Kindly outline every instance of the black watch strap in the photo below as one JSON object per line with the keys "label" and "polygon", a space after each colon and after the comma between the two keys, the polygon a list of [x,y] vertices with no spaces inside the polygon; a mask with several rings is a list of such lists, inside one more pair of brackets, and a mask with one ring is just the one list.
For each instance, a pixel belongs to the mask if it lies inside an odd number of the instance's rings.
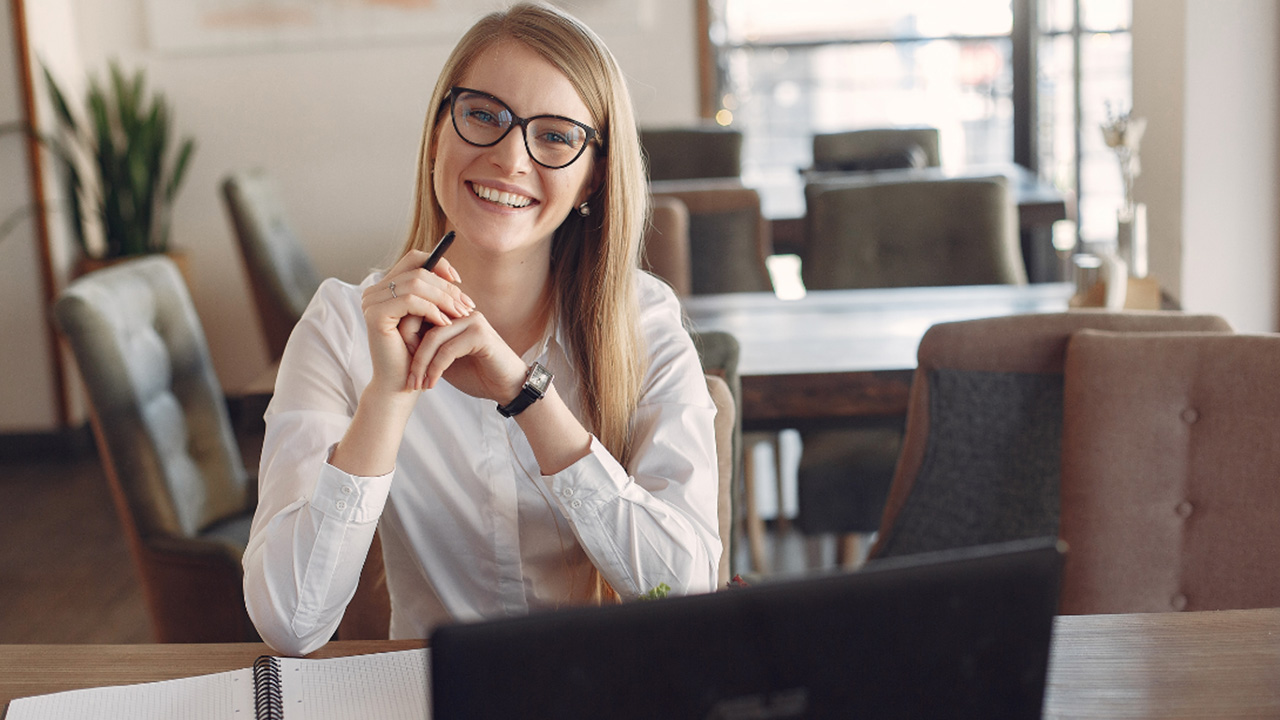
{"label": "black watch strap", "polygon": [[500,414],[508,418],[516,416],[538,400],[544,397],[553,377],[552,373],[539,363],[535,362],[530,366],[524,383],[517,397],[505,405],[498,405],[497,409]]}

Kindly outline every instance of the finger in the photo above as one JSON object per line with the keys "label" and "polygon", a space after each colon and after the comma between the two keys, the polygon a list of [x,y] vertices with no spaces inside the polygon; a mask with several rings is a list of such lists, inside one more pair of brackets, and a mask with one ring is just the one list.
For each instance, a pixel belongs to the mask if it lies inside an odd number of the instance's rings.
{"label": "finger", "polygon": [[407,290],[436,304],[453,317],[465,317],[475,310],[476,304],[455,285],[424,270],[418,269],[402,278],[397,286],[398,292]]}
{"label": "finger", "polygon": [[446,258],[441,257],[433,271],[436,274],[454,283],[461,283],[462,279],[457,271]]}
{"label": "finger", "polygon": [[[449,344],[452,340],[465,332],[465,321],[448,327],[440,327],[432,328],[422,335],[422,342],[415,350],[409,366],[409,387],[420,390],[433,388],[443,373],[457,357],[456,348],[454,355],[439,357],[441,349]],[[431,368],[435,368],[434,377],[431,373]]]}

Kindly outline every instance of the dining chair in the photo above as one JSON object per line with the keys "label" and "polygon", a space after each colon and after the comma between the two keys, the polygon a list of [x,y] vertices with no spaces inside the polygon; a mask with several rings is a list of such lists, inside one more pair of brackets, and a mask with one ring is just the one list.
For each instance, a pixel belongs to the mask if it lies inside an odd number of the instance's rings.
{"label": "dining chair", "polygon": [[739,178],[741,174],[741,159],[743,136],[740,131],[712,124],[682,127],[641,128],[639,132],[641,145],[647,159],[649,178],[653,181],[709,178]]}
{"label": "dining chair", "polygon": [[813,170],[850,172],[923,167],[937,167],[941,166],[939,130],[925,126],[903,126],[887,128],[872,128],[815,134],[812,140]]}
{"label": "dining chair", "polygon": [[249,281],[270,358],[273,362],[280,360],[289,336],[321,282],[321,277],[290,223],[274,179],[262,170],[234,172],[222,181],[222,196],[233,226]]}
{"label": "dining chair", "polygon": [[687,206],[676,196],[659,196],[652,199],[651,217],[646,229],[642,251],[641,267],[668,283],[679,297],[688,296],[692,290],[689,241],[689,214]]}
{"label": "dining chair", "polygon": [[[743,472],[743,436],[741,430],[741,383],[738,367],[740,349],[737,339],[730,333],[714,331],[703,332],[691,331],[691,335],[710,389],[712,377],[722,380],[729,395],[730,405],[712,395],[717,404],[717,445],[721,487],[719,516],[724,554],[721,565],[722,575],[729,572],[738,536],[739,520],[745,510],[737,500],[750,496],[751,487]],[[758,526],[754,531],[749,526],[747,530],[753,554],[761,550],[763,539]],[[724,587],[729,578],[727,574],[721,579],[720,587]]]}
{"label": "dining chair", "polygon": [[199,318],[177,267],[165,256],[147,256],[88,274],[72,282],[59,296],[53,308],[56,322],[73,355],[88,394],[91,425],[116,509],[127,538],[146,601],[155,639],[160,642],[220,642],[257,640],[243,600],[241,560],[256,502],[256,485],[243,462]]}
{"label": "dining chair", "polygon": [[760,196],[757,190],[745,187],[735,180],[680,180],[650,183],[651,196],[656,204],[665,198],[676,198],[684,204],[688,212],[690,294],[741,292],[772,292],[773,288],[765,259],[773,252],[769,225],[762,213]]}
{"label": "dining chair", "polygon": [[801,273],[807,290],[828,289],[999,284],[1025,284],[1026,272],[1021,254],[1016,206],[1004,176],[960,178],[916,177],[900,174],[808,182],[806,186],[806,243]]}
{"label": "dining chair", "polygon": [[1217,316],[1163,311],[1112,312],[1077,309],[1069,312],[1013,316],[936,324],[927,331],[921,341],[909,399],[904,439],[871,557],[888,557],[1051,535],[1059,533],[1059,487],[1062,478],[1063,374],[1068,342],[1081,329],[1099,329],[1117,332],[1231,332],[1230,325]]}
{"label": "dining chair", "polygon": [[[1026,278],[1020,255],[1015,206],[1004,178],[950,179],[897,176],[806,184],[808,240],[802,266],[803,283],[809,290],[988,284],[1025,284]],[[808,536],[837,535],[837,562],[845,567],[857,564],[861,554],[861,537],[876,532],[902,443],[904,418],[892,417],[869,421],[857,428],[801,432],[802,450],[797,475],[798,512],[795,524]]]}
{"label": "dining chair", "polygon": [[1062,610],[1063,614],[1193,611],[1280,607],[1280,573],[1275,572],[1280,546],[1280,445],[1275,437],[1280,418],[1280,335],[1189,333],[1113,333],[1076,332],[1066,351],[1062,448],[1061,535],[1070,547],[1063,573]]}

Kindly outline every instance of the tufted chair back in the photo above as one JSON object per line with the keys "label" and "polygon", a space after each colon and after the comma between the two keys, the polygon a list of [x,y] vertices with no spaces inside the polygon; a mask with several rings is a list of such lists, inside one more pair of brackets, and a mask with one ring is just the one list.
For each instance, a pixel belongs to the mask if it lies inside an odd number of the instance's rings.
{"label": "tufted chair back", "polygon": [[1075,332],[1091,328],[1122,332],[1231,332],[1230,326],[1217,316],[1154,311],[1116,312],[1078,310],[1062,313],[1013,316],[938,324],[929,329],[920,343],[908,408],[906,432],[872,556],[885,557],[1052,535],[1059,529],[1059,493],[1063,464],[1062,438],[1064,365],[1068,343]]}
{"label": "tufted chair back", "polygon": [[1185,333],[1113,333],[1088,331],[1074,335],[1067,350],[1062,449],[1061,530],[1070,548],[1064,568],[1062,604],[1063,613],[1114,613],[1280,607],[1280,574],[1275,571],[1280,547],[1280,384],[1280,336]]}
{"label": "tufted chair back", "polygon": [[240,558],[247,540],[254,498],[250,476],[244,466],[197,314],[177,267],[165,256],[153,256],[122,263],[84,276],[67,287],[54,306],[57,323],[72,350],[89,396],[93,429],[121,520],[130,539],[159,641],[211,641],[254,638],[244,607],[240,586]]}
{"label": "tufted chair back", "polygon": [[274,180],[261,171],[236,172],[224,180],[222,188],[224,202],[230,215],[257,308],[270,358],[276,362],[282,355],[289,336],[319,286],[321,278],[290,224]]}

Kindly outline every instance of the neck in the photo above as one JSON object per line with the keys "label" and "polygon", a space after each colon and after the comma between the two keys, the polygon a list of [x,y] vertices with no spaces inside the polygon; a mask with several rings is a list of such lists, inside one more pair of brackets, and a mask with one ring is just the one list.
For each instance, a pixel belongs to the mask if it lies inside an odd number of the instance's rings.
{"label": "neck", "polygon": [[523,254],[519,257],[482,255],[463,247],[451,260],[463,279],[461,287],[475,302],[490,324],[515,352],[522,354],[541,338],[552,309],[553,294],[550,282],[550,255],[548,250]]}

